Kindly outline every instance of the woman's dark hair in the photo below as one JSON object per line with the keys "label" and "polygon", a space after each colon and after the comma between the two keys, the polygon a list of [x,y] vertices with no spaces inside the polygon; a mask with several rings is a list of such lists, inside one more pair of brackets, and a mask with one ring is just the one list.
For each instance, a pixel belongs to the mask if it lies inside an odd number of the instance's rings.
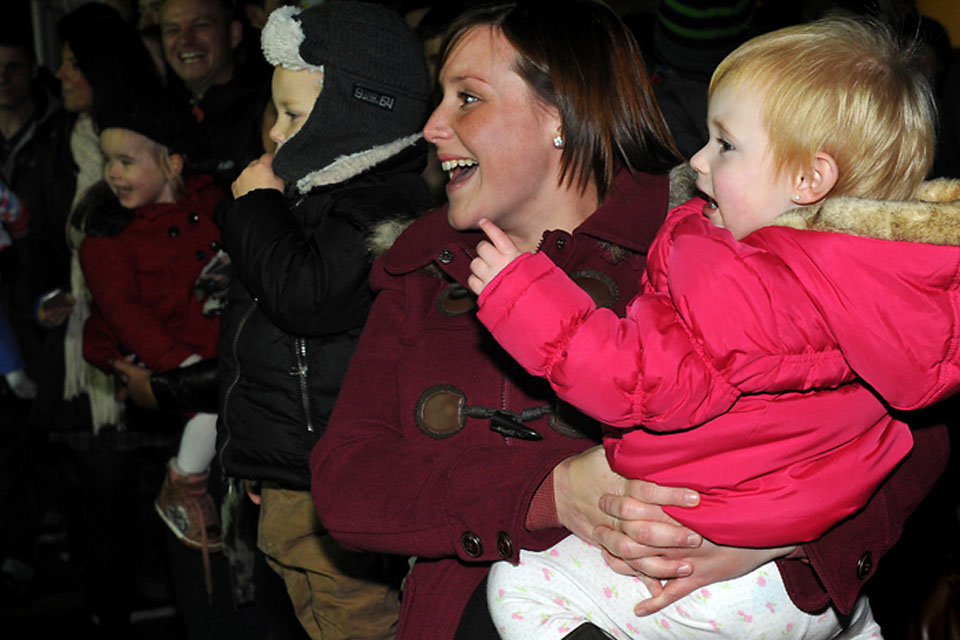
{"label": "woman's dark hair", "polygon": [[561,162],[561,180],[575,181],[584,190],[592,178],[602,199],[611,186],[617,166],[623,163],[630,171],[666,172],[681,160],[655,98],[638,46],[631,32],[610,8],[597,0],[572,0],[561,2],[531,0],[487,5],[467,10],[451,24],[440,51],[439,68],[468,31],[485,25],[498,29],[518,52],[515,69],[542,103],[557,109],[561,119],[564,145]]}
{"label": "woman's dark hair", "polygon": [[61,43],[69,45],[80,69],[93,89],[93,107],[92,114],[95,124],[106,107],[117,104],[125,95],[160,88],[160,80],[155,63],[133,26],[125,22],[117,11],[108,5],[97,3],[89,3],[62,17],[58,24],[58,36]]}

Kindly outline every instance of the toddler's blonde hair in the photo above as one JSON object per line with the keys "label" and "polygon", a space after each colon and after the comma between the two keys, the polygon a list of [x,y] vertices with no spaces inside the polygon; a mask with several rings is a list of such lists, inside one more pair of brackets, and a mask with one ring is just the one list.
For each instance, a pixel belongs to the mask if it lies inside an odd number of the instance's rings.
{"label": "toddler's blonde hair", "polygon": [[708,92],[711,97],[719,87],[745,87],[763,92],[763,116],[776,168],[782,173],[808,169],[817,151],[829,153],[838,164],[838,181],[829,195],[901,200],[910,198],[927,176],[933,161],[936,109],[932,90],[920,66],[917,46],[901,44],[889,28],[876,22],[846,18],[828,18],[763,34],[743,44],[722,61],[713,74]]}

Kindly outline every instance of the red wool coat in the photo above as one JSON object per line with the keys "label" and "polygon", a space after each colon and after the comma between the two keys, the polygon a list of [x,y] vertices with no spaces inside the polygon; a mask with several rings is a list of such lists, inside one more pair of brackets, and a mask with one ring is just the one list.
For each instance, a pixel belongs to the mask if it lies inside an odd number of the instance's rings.
{"label": "red wool coat", "polygon": [[204,358],[215,356],[220,319],[202,315],[202,303],[194,297],[193,286],[202,269],[219,249],[219,230],[213,222],[212,213],[224,196],[207,175],[187,180],[177,203],[145,205],[136,209],[134,218],[119,235],[108,237],[87,237],[80,246],[79,257],[95,306],[84,332],[84,358],[99,368],[109,371],[109,361],[131,352],[151,370],[163,371],[175,368],[194,352]]}

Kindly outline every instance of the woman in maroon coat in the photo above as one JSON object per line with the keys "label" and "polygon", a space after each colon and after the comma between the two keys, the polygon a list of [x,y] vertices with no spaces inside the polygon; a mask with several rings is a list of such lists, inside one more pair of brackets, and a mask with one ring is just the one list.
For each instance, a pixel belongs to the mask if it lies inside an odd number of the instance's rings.
{"label": "woman in maroon coat", "polygon": [[[597,301],[619,313],[634,294],[650,241],[666,212],[670,185],[666,172],[678,160],[647,80],[635,41],[617,17],[599,1],[583,0],[565,3],[509,3],[464,14],[452,27],[441,54],[442,101],[423,130],[448,174],[448,206],[412,223],[373,268],[372,285],[379,292],[326,432],[312,453],[313,495],[322,522],[346,546],[416,557],[404,589],[398,639],[497,638],[486,611],[484,580],[493,560],[517,561],[520,548],[544,550],[570,532],[604,547],[615,570],[641,572],[655,597],[641,606],[646,614],[703,585],[743,574],[771,559],[792,554],[801,558],[780,563],[790,595],[801,608],[815,611],[831,604],[848,614],[863,581],[896,538],[904,520],[945,465],[942,429],[917,436],[915,451],[862,514],[801,549],[739,549],[715,546],[663,515],[659,505],[693,506],[697,494],[624,479],[612,473],[594,439],[596,425],[558,401],[546,385],[522,371],[475,320],[475,301],[465,287],[482,217],[496,222],[522,249],[544,251]],[[569,636],[587,638],[600,631],[584,626]],[[670,579],[664,587],[645,576]]]}

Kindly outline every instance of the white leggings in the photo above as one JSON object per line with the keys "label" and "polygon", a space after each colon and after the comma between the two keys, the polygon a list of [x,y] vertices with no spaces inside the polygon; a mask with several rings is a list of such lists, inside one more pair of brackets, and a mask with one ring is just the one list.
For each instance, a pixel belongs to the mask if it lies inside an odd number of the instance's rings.
{"label": "white leggings", "polygon": [[731,638],[850,639],[883,638],[864,596],[859,599],[849,625],[844,629],[832,608],[819,615],[808,614],[798,609],[788,597],[776,564],[771,562],[742,577],[701,588],[654,614],[639,618],[633,613],[634,605],[649,597],[649,591],[639,579],[615,573],[607,566],[598,549],[572,535],[548,550],[540,552],[521,551],[519,566],[500,561],[494,565],[488,579],[488,601],[494,624],[504,640],[525,640],[535,638],[562,638],[584,623],[590,621],[615,638]]}

